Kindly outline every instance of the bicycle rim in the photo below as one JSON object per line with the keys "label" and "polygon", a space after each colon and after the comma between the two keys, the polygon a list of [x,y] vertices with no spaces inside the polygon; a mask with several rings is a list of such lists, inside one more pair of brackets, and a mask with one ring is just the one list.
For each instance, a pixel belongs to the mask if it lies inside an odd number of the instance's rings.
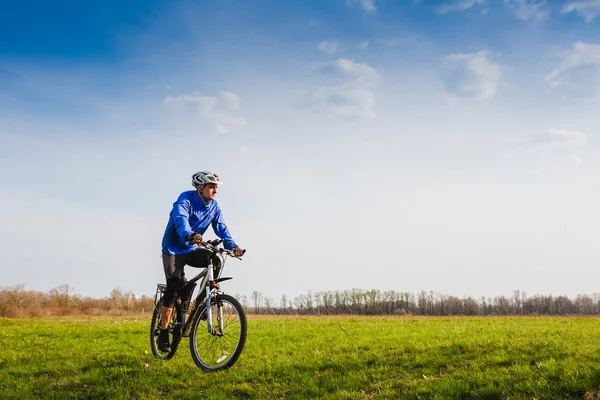
{"label": "bicycle rim", "polygon": [[[209,371],[219,370],[228,368],[236,362],[242,351],[245,344],[247,329],[246,317],[242,307],[236,299],[228,295],[218,295],[211,305],[211,310],[214,333],[209,333],[205,307],[195,317],[190,335],[190,348],[192,357],[199,368]],[[219,324],[219,308],[221,309],[223,323]]]}

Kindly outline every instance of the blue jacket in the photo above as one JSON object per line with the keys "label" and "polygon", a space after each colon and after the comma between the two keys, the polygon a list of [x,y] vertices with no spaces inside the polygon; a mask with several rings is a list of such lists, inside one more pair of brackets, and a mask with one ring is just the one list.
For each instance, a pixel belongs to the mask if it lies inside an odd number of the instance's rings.
{"label": "blue jacket", "polygon": [[195,190],[182,192],[174,204],[165,231],[162,242],[162,252],[169,254],[185,254],[194,250],[198,246],[190,242],[187,242],[187,238],[193,233],[198,233],[203,235],[211,224],[217,236],[224,240],[224,248],[231,249],[237,247],[224,221],[221,210],[217,202],[213,199],[208,205],[200,198]]}

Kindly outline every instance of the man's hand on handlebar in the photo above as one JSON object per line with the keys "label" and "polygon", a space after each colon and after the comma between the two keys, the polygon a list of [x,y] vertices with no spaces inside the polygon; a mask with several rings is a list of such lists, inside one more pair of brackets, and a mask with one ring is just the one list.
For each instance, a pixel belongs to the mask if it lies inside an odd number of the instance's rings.
{"label": "man's hand on handlebar", "polygon": [[192,236],[191,237],[190,241],[195,244],[200,244],[203,242],[203,238],[201,234],[197,233]]}
{"label": "man's hand on handlebar", "polygon": [[242,248],[236,247],[233,250],[233,251],[236,257],[240,257],[244,254],[244,250],[240,249]]}

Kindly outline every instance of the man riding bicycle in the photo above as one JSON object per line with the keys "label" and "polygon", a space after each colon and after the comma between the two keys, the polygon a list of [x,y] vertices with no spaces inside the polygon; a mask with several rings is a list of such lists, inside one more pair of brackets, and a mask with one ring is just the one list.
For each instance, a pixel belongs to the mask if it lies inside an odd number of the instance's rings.
{"label": "man riding bicycle", "polygon": [[203,240],[202,236],[211,224],[216,236],[221,238],[226,249],[233,250],[236,256],[240,256],[244,253],[235,243],[224,221],[220,207],[214,199],[217,193],[218,184],[223,184],[215,173],[208,171],[193,173],[192,184],[196,189],[181,193],[177,200],[173,205],[162,241],[162,257],[167,287],[163,300],[157,343],[159,350],[165,352],[170,351],[170,346],[168,328],[177,295],[183,283],[185,265],[200,268],[207,268],[211,262],[216,269],[220,268],[220,260],[217,256],[210,260],[211,251],[198,246]]}

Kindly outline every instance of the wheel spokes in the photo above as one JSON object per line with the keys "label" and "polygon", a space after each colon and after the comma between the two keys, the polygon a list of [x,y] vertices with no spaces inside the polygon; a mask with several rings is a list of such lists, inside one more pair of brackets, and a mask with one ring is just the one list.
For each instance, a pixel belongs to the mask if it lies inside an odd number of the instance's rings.
{"label": "wheel spokes", "polygon": [[[219,306],[215,305],[210,309],[213,316],[213,328],[216,332],[212,334],[208,332],[207,321],[201,321],[196,331],[195,340],[192,344],[196,353],[202,364],[205,364],[209,368],[216,368],[225,363],[231,358],[239,344],[242,336],[242,332],[240,316],[235,307],[226,300],[218,301]],[[223,316],[220,324],[218,318],[219,313]],[[219,333],[219,325],[223,327],[223,331]],[[218,311],[221,307],[221,313]]]}

